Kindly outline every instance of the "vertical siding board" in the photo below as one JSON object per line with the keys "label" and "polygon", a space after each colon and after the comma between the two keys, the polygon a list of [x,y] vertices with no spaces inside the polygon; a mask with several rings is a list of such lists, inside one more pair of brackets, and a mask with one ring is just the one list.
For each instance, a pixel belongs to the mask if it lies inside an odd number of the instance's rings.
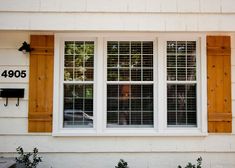
{"label": "vertical siding board", "polygon": [[51,132],[52,128],[53,94],[53,73],[54,41],[54,37],[45,35],[31,35],[31,45],[32,49],[30,56],[30,65],[29,98],[29,124],[28,128],[29,132]]}
{"label": "vertical siding board", "polygon": [[208,83],[208,132],[227,133],[232,133],[232,124],[231,101],[231,44],[229,36],[207,36],[207,51]]}

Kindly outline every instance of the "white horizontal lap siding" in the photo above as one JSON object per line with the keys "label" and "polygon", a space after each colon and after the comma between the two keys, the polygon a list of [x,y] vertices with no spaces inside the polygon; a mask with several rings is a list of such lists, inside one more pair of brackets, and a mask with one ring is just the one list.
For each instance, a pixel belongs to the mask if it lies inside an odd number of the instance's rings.
{"label": "white horizontal lap siding", "polygon": [[[1,20],[0,30],[62,30],[69,30],[73,31],[78,30],[82,30],[86,31],[91,30],[116,31],[175,31],[235,31],[235,14],[194,14],[190,13],[186,14],[178,14],[168,13],[164,14],[160,13],[43,13],[7,12],[0,12],[0,22]],[[20,19],[18,18],[24,18],[24,22]]]}
{"label": "white horizontal lap siding", "polygon": [[6,102],[6,98],[0,98],[0,121],[1,125],[0,130],[0,135],[5,134],[12,134],[27,133],[27,128],[28,106],[28,92],[29,60],[29,55],[18,51],[18,48],[21,47],[22,43],[25,41],[29,42],[29,33],[25,32],[8,32],[2,31],[0,34],[0,75],[5,70],[27,70],[27,78],[8,78],[0,77],[0,88],[25,88],[25,97],[20,99],[19,106],[16,106],[17,102],[17,98],[8,98],[8,106],[3,106]]}
{"label": "white horizontal lap siding", "polygon": [[166,13],[168,12],[183,13],[187,12],[192,13],[235,13],[234,0],[144,0],[146,1],[138,0],[78,0],[49,0],[51,1],[43,0],[10,0],[12,1],[6,0],[1,0],[0,5],[0,11],[12,11],[17,12],[15,11],[30,12],[159,12]]}
{"label": "white horizontal lap siding", "polygon": [[29,135],[7,136],[1,136],[0,141],[0,152],[14,152],[16,147],[20,145],[24,147],[27,150],[32,148],[36,146],[41,152],[52,153],[100,153],[104,152],[111,153],[125,153],[129,152],[144,153],[153,153],[176,152],[186,152],[225,153],[235,153],[235,136],[225,135],[211,135],[207,137],[141,137],[53,137],[47,134],[44,135],[30,134]]}
{"label": "white horizontal lap siding", "polygon": [[[144,0],[79,0],[73,1],[75,0],[54,0],[50,1],[44,0],[34,0],[36,1],[26,0],[22,1],[18,0],[2,0],[0,3],[0,30],[84,30],[94,30],[121,31],[125,30],[134,31],[235,31],[235,0]],[[18,18],[24,18],[24,22],[20,19]]]}

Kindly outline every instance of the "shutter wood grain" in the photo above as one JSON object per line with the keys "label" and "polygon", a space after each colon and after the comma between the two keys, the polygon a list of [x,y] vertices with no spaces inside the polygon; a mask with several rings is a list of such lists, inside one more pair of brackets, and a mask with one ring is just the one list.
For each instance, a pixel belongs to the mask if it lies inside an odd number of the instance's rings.
{"label": "shutter wood grain", "polygon": [[30,53],[30,66],[29,89],[29,103],[28,126],[28,132],[52,132],[52,122],[53,100],[53,79],[54,45],[54,35],[31,35],[30,40],[30,45],[32,49]]}
{"label": "shutter wood grain", "polygon": [[232,123],[231,100],[231,43],[230,36],[207,36],[207,76],[208,92],[207,90],[208,96],[208,133],[232,133]]}

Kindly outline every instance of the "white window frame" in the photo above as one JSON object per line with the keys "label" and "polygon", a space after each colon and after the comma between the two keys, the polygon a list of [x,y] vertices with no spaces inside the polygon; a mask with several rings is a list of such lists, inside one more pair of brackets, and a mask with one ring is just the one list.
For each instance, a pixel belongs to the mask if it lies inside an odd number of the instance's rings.
{"label": "white window frame", "polygon": [[[53,130],[52,135],[55,136],[207,136],[207,80],[206,76],[207,72],[206,61],[206,35],[202,33],[124,33],[110,33],[85,32],[81,33],[55,33],[55,46],[54,69],[54,86],[53,119]],[[107,95],[106,91],[107,53],[107,41],[153,41],[154,45],[154,52],[153,56],[154,62],[153,66],[154,70],[154,128],[107,128],[106,125],[106,103]],[[95,41],[94,68],[94,92],[93,96],[94,100],[94,108],[93,112],[94,116],[94,128],[63,128],[63,87],[61,87],[64,74],[63,73],[63,42],[67,40],[82,41]],[[179,127],[171,128],[167,127],[167,109],[166,92],[167,94],[166,86],[167,84],[166,79],[166,41],[184,41],[197,40],[197,127]],[[137,81],[137,83],[143,83]]]}
{"label": "white window frame", "polygon": [[[163,57],[159,57],[159,64],[164,65],[159,67],[159,76],[161,76],[163,80],[159,81],[159,92],[159,96],[164,97],[164,101],[161,101],[162,105],[162,106],[159,107],[159,111],[165,111],[165,112],[162,116],[164,123],[161,124],[161,129],[162,133],[170,134],[183,133],[187,134],[188,133],[192,134],[192,133],[196,134],[202,132],[206,133],[205,132],[202,126],[202,122],[204,122],[203,111],[205,112],[207,110],[203,110],[203,105],[202,101],[204,100],[206,91],[202,92],[202,84],[204,79],[203,78],[204,75],[206,76],[206,70],[205,66],[204,61],[201,55],[202,55],[201,47],[202,45],[202,37],[194,36],[184,36],[180,37],[180,38],[176,36],[177,37],[165,37],[159,38],[159,48],[161,47],[163,52],[163,54],[162,52]],[[197,126],[195,127],[189,127],[185,126],[181,127],[179,126],[173,127],[175,126],[169,127],[167,125],[167,67],[167,47],[166,45],[167,41],[196,41],[196,74],[197,96]],[[202,72],[205,72],[203,76]]]}
{"label": "white window frame", "polygon": [[[143,134],[147,133],[152,134],[156,134],[157,124],[156,120],[157,116],[157,101],[156,101],[158,97],[157,96],[157,72],[156,74],[157,68],[157,49],[156,51],[157,42],[156,38],[150,37],[123,37],[109,37],[104,39],[104,93],[104,103],[104,110],[105,112],[104,117],[103,132],[107,133],[108,134],[125,134],[127,135],[131,133],[129,132],[136,134]],[[108,128],[107,125],[107,92],[106,87],[108,83],[119,84],[147,84],[152,83],[154,92],[153,95],[153,100],[154,104],[153,111],[153,123],[154,123],[152,128],[127,128],[129,127],[123,128]],[[107,42],[109,41],[152,41],[153,43],[153,62],[154,60],[153,67],[153,81],[127,81],[129,82],[123,81],[115,81],[113,82],[107,81]]]}

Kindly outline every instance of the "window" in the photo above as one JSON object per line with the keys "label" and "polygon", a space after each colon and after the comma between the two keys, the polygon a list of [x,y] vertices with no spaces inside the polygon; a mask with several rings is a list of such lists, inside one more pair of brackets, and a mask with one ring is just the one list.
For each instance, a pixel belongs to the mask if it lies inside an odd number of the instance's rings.
{"label": "window", "polygon": [[196,74],[197,70],[196,63],[196,41],[167,41],[167,126],[196,126],[197,122],[197,99],[196,95],[197,87]]}
{"label": "window", "polygon": [[107,127],[153,127],[153,61],[153,41],[108,41],[107,44]]}
{"label": "window", "polygon": [[63,84],[64,90],[64,105],[63,126],[66,128],[76,127],[85,128],[93,127],[93,74],[94,68],[93,64],[94,64],[94,41],[65,41],[64,46],[64,86]]}
{"label": "window", "polygon": [[205,40],[200,36],[196,38],[190,36],[185,38],[170,34],[159,35],[159,38],[155,33],[148,35],[143,33],[140,38],[138,33],[132,33],[135,35],[124,34],[127,36],[122,38],[119,33],[115,37],[115,33],[92,33],[74,34],[58,33],[56,36],[56,47],[55,68],[54,89],[59,92],[54,91],[54,109],[53,118],[55,135],[115,135],[148,135],[152,136],[164,134],[202,134],[206,129],[206,88],[200,87],[206,85],[206,74],[201,72],[206,72],[206,58],[199,57],[205,51]]}

